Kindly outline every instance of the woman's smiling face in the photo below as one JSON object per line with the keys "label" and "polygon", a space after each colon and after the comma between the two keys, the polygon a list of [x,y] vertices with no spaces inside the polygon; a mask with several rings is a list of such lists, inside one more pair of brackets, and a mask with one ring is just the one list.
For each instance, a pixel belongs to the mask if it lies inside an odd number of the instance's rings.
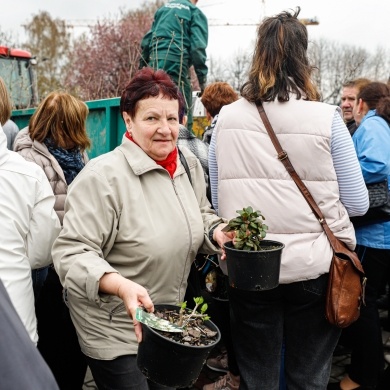
{"label": "woman's smiling face", "polygon": [[147,155],[156,161],[161,161],[166,159],[176,146],[179,130],[179,123],[178,116],[179,104],[178,100],[171,100],[160,95],[157,97],[151,97],[141,100],[137,104],[136,116],[132,119],[125,111],[123,114],[125,121],[127,130],[130,134],[135,142],[142,148]]}

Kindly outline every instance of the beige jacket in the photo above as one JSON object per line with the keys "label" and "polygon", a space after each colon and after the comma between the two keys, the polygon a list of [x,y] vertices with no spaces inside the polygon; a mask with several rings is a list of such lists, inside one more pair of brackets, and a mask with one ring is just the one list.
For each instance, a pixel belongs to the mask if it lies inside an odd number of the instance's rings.
{"label": "beige jacket", "polygon": [[209,228],[222,221],[215,214],[207,201],[202,167],[198,159],[186,148],[182,148],[191,172],[193,188],[179,159],[173,181],[166,170],[159,166],[135,144],[124,137],[122,144],[113,151],[92,160],[88,164],[72,183],[66,201],[63,229],[53,248],[53,261],[62,283],[67,289],[70,312],[77,331],[82,351],[88,356],[99,359],[110,359],[127,354],[136,354],[138,346],[131,321],[120,298],[99,293],[99,280],[105,273],[116,272],[146,288],[154,304],[162,303],[177,304],[183,300],[191,263],[199,249],[206,253],[214,253],[218,251],[208,239]]}
{"label": "beige jacket", "polygon": [[[242,99],[221,109],[216,128],[216,157],[218,165],[218,195],[219,215],[229,219],[235,215],[235,211],[250,205],[262,212],[269,227],[267,239],[281,241],[286,245],[282,255],[280,283],[289,283],[307,279],[313,279],[328,272],[332,255],[332,250],[320,224],[312,212],[282,163],[278,160],[276,151],[261,120],[255,105]],[[354,230],[344,206],[340,201],[338,184],[331,154],[331,127],[336,107],[322,103],[296,100],[293,95],[288,103],[264,103],[265,110],[282,146],[287,152],[294,168],[305,183],[322,211],[330,227],[336,236],[353,248],[356,244]]]}
{"label": "beige jacket", "polygon": [[[14,151],[16,151],[28,161],[34,162],[40,166],[44,170],[45,174],[49,181],[55,196],[55,202],[54,209],[58,216],[62,225],[64,214],[64,208],[65,200],[68,188],[63,171],[61,167],[53,155],[51,155],[46,145],[37,141],[32,141],[29,135],[27,127],[19,132],[14,142]],[[88,156],[84,152],[83,157],[84,162],[88,163]]]}

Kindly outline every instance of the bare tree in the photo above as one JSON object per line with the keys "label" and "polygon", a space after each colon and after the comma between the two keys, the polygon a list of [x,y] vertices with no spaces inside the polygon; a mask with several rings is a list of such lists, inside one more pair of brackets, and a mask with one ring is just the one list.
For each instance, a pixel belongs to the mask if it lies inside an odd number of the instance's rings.
{"label": "bare tree", "polygon": [[[316,84],[321,92],[323,101],[333,104],[339,104],[342,86],[346,81],[361,77],[366,77],[370,79],[386,82],[390,75],[390,51],[383,48],[378,48],[374,54],[354,45],[348,45],[324,39],[321,39],[310,43],[308,53],[310,60],[314,67],[313,80]],[[212,57],[210,60],[210,70],[209,81],[227,81],[238,91],[246,80],[251,60],[250,53],[237,51],[229,61],[215,61]]]}
{"label": "bare tree", "polygon": [[[76,39],[71,50],[70,35],[67,31],[65,21],[51,18],[47,12],[39,12],[25,27],[29,39],[24,47],[37,57],[38,87],[41,97],[56,88],[65,88],[86,100],[91,100],[118,96],[138,68],[140,57],[140,42],[152,24],[154,13],[162,4],[162,0],[146,1],[135,11],[121,11],[117,20],[105,19],[90,28],[90,32]],[[388,81],[390,74],[390,51],[379,47],[374,54],[361,48],[321,39],[311,43],[309,47],[309,56],[315,68],[313,79],[321,91],[323,101],[335,104],[339,103],[341,88],[345,81],[359,77],[364,77],[380,81]],[[246,80],[252,54],[238,50],[228,61],[211,57],[208,64],[209,68],[208,82],[219,81],[227,81],[238,91]],[[0,37],[3,43],[12,43],[12,36],[0,31]],[[191,71],[193,90],[198,89],[197,79],[193,70]]]}
{"label": "bare tree", "polygon": [[385,82],[390,78],[390,49],[386,49],[382,47],[378,47],[372,56],[371,55],[365,64],[364,68],[366,77],[372,80],[377,80]]}
{"label": "bare tree", "polygon": [[65,21],[60,19],[53,19],[48,12],[43,11],[33,16],[31,21],[24,26],[28,37],[24,47],[32,53],[37,59],[37,72],[38,92],[41,98],[56,89],[61,88],[62,84],[61,79],[63,70],[66,65],[70,50],[70,34],[68,33]]}
{"label": "bare tree", "polygon": [[228,70],[223,60],[214,58],[215,57],[211,56],[209,61],[208,82],[216,82],[220,81],[229,82],[228,79],[229,79]]}
{"label": "bare tree", "polygon": [[322,93],[322,100],[334,104],[338,104],[343,83],[347,81],[361,76],[364,70],[364,65],[369,57],[369,53],[365,50],[351,45],[345,45],[332,41],[321,39],[312,43],[309,47],[309,56],[315,67],[313,78]]}
{"label": "bare tree", "polygon": [[140,57],[140,42],[151,25],[156,7],[162,4],[157,0],[154,4],[150,5],[145,4],[138,10],[126,12],[121,10],[118,20],[107,19],[100,21],[90,29],[90,33],[81,37],[74,45],[73,55],[66,71],[65,86],[85,100],[92,100],[119,96],[121,92],[138,68]]}
{"label": "bare tree", "polygon": [[19,45],[17,41],[14,37],[12,33],[13,32],[3,31],[1,30],[1,26],[0,28],[0,44],[3,46],[11,47],[13,48],[18,46]]}
{"label": "bare tree", "polygon": [[234,89],[239,90],[247,78],[249,67],[251,60],[249,53],[245,52],[239,49],[228,61],[217,60],[211,57],[209,63],[209,72],[208,81],[211,82],[221,81],[228,82]]}
{"label": "bare tree", "polygon": [[238,50],[233,56],[229,63],[228,72],[228,81],[232,87],[236,90],[240,90],[247,78],[250,63],[251,59],[248,53]]}

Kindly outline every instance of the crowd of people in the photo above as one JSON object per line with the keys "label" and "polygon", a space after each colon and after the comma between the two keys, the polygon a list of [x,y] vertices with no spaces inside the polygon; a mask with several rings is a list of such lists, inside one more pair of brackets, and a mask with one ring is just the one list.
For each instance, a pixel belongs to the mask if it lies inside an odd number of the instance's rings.
{"label": "crowd of people", "polygon": [[[7,369],[7,390],[20,388],[73,390],[82,389],[88,366],[99,390],[135,390],[170,389],[149,380],[137,367],[137,348],[142,339],[142,328],[134,313],[139,306],[152,313],[156,304],[178,304],[188,298],[197,280],[189,277],[197,254],[214,255],[222,274],[228,277],[223,245],[235,236],[224,231],[227,221],[246,205],[262,211],[266,218],[269,239],[284,242],[278,286],[268,291],[248,291],[227,286],[227,300],[213,303],[221,317],[212,318],[222,331],[221,353],[206,360],[207,367],[225,373],[214,382],[204,385],[203,390],[389,389],[389,370],[386,366],[377,301],[390,273],[390,220],[364,219],[369,207],[368,185],[390,179],[390,84],[362,78],[347,81],[342,88],[340,107],[321,102],[321,95],[311,77],[313,69],[307,55],[308,31],[298,18],[300,8],[266,18],[259,27],[247,80],[238,93],[226,82],[207,83],[207,19],[196,6],[197,0],[172,0],[158,9],[151,29],[143,39],[141,65],[120,96],[120,110],[126,129],[121,144],[112,151],[88,161],[88,150],[91,144],[86,127],[88,105],[67,92],[53,91],[39,105],[26,128],[19,130],[10,119],[12,106],[6,86],[0,78],[0,229],[0,304],[2,308],[0,344],[1,373],[13,358],[23,363],[30,355],[36,369],[23,372]],[[295,168],[317,202],[332,232],[359,256],[368,279],[359,319],[344,331],[325,320],[325,301],[332,249],[323,229],[278,157],[257,109],[262,104],[276,135]],[[191,64],[195,69],[209,125],[200,140],[192,131],[190,71]],[[351,363],[342,381],[329,384],[333,353],[341,344],[351,349]]]}

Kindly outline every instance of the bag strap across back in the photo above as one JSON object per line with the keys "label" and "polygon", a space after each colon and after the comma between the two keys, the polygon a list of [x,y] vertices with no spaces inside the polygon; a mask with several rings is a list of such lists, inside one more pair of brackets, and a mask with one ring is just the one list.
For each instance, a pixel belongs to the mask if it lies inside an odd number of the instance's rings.
{"label": "bag strap across back", "polygon": [[185,170],[191,185],[192,187],[192,180],[189,167],[187,162],[182,152],[178,146],[178,148],[179,158]]}
{"label": "bag strap across back", "polygon": [[[333,250],[337,253],[346,253],[350,254],[350,250],[338,239],[334,235],[327,223],[320,209],[306,186],[300,178],[294,168],[290,160],[286,151],[282,147],[264,110],[262,103],[256,104],[258,111],[273,144],[277,152],[278,158],[284,165],[287,170],[318,220],[327,236]],[[353,260],[355,267],[364,272],[356,255],[356,261]]]}

